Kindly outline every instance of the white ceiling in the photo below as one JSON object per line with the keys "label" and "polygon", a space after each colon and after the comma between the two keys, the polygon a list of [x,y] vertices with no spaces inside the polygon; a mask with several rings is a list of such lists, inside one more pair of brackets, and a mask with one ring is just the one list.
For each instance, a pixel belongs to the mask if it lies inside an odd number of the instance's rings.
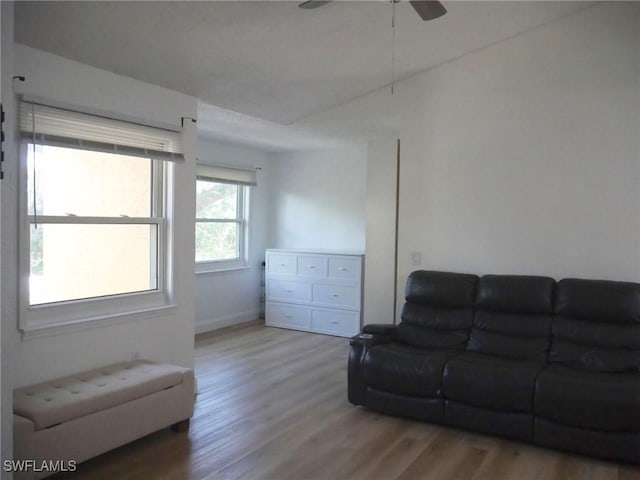
{"label": "white ceiling", "polygon": [[[15,38],[18,42],[87,64],[201,98],[199,129],[215,137],[262,146],[268,150],[291,149],[297,141],[311,148],[317,144],[339,145],[341,141],[318,136],[301,127],[283,128],[315,114],[388,85],[391,79],[392,37],[391,21],[392,5],[386,1],[336,1],[315,10],[300,10],[294,1],[152,1],[66,2],[62,1],[16,2]],[[444,1],[449,13],[438,19],[423,23],[406,0],[397,5],[396,38],[396,77],[401,79],[585,8],[593,2],[567,1]]]}

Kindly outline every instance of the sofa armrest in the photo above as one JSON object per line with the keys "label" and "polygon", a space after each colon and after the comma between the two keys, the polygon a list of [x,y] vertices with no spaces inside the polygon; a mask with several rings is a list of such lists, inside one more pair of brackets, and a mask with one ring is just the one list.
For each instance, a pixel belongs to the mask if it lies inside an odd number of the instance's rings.
{"label": "sofa armrest", "polygon": [[364,373],[362,367],[363,362],[368,350],[375,345],[390,343],[394,338],[391,334],[382,334],[362,333],[350,338],[350,349],[348,363],[348,400],[355,405],[365,405],[366,399],[366,385],[364,379]]}
{"label": "sofa armrest", "polygon": [[367,324],[362,329],[362,333],[368,334],[381,335],[387,335],[394,336],[398,325],[388,324]]}

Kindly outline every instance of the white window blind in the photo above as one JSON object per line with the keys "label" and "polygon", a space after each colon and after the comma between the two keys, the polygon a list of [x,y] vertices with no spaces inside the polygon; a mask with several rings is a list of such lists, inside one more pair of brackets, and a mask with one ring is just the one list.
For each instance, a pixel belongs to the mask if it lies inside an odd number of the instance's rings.
{"label": "white window blind", "polygon": [[197,178],[200,180],[207,180],[222,183],[226,183],[240,185],[253,186],[257,186],[257,177],[256,170],[237,169],[237,168],[219,166],[205,165],[197,165]]}
{"label": "white window blind", "polygon": [[172,161],[183,161],[184,157],[181,133],[174,131],[63,109],[26,101],[22,101],[20,105],[19,126],[22,137],[29,142],[69,148],[79,148]]}

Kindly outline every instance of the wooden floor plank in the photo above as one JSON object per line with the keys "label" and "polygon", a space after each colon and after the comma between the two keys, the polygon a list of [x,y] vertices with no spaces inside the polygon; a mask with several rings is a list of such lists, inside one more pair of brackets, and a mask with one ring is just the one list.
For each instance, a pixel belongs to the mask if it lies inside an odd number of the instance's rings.
{"label": "wooden floor plank", "polygon": [[569,479],[616,480],[640,480],[640,467],[564,453],[474,433],[383,415],[350,405],[347,400],[347,375],[348,339],[266,327],[257,322],[198,336],[194,360],[199,393],[189,433],[175,433],[166,429],[81,464],[77,472],[58,475],[55,480],[199,480],[254,479],[277,480],[433,479],[442,480],[562,480]]}

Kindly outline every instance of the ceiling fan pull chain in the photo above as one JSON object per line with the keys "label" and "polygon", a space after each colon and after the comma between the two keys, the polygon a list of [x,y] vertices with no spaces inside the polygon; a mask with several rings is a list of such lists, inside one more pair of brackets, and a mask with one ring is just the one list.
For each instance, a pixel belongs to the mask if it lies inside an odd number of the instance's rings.
{"label": "ceiling fan pull chain", "polygon": [[396,5],[398,2],[398,0],[391,0],[392,6],[392,50],[391,73],[391,94],[394,95],[395,79],[395,59],[396,49],[395,45],[396,27]]}

